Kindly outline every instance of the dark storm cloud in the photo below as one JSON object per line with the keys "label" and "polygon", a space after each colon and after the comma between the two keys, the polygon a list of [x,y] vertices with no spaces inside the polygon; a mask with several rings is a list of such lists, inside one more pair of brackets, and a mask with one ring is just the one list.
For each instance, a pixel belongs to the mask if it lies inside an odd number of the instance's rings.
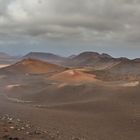
{"label": "dark storm cloud", "polygon": [[109,41],[118,40],[124,42],[139,42],[140,38],[139,36],[140,34],[140,17],[139,19],[140,11],[140,0],[0,0],[0,36],[7,39],[10,38],[14,38],[18,40],[18,38],[38,38],[63,39],[67,38],[68,39],[74,39],[88,41]]}

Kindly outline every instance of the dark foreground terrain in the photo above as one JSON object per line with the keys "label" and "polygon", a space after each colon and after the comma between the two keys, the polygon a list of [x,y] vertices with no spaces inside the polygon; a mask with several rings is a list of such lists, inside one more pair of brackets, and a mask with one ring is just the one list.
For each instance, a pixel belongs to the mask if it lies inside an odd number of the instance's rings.
{"label": "dark foreground terrain", "polygon": [[39,139],[37,140],[50,139],[48,140],[57,139],[55,138],[59,139],[59,132],[55,133],[50,133],[49,131],[41,130],[40,128],[36,128],[29,123],[31,122],[25,122],[21,120],[18,118],[14,118],[7,114],[5,115],[0,117],[0,139],[3,140],[23,140],[25,139],[30,140],[34,140]]}

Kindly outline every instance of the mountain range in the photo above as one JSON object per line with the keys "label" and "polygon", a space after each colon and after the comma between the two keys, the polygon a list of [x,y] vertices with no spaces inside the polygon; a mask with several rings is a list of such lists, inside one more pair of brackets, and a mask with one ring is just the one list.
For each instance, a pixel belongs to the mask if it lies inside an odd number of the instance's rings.
{"label": "mountain range", "polygon": [[[132,60],[124,57],[118,58],[113,58],[113,57],[109,55],[104,53],[100,54],[96,52],[84,52],[77,55],[73,55],[69,57],[62,57],[55,54],[38,52],[32,52],[22,57],[14,59],[13,64],[1,70],[0,71],[10,72],[17,73],[29,73],[34,74],[45,73],[66,69],[75,69],[90,74],[94,74],[100,79],[108,81],[112,80],[114,80],[112,81],[124,79],[123,80],[127,79],[128,80],[139,79],[140,75],[140,58],[137,58]],[[1,53],[0,58],[4,58],[7,60],[12,59],[9,55]],[[19,62],[14,63],[15,60]]]}

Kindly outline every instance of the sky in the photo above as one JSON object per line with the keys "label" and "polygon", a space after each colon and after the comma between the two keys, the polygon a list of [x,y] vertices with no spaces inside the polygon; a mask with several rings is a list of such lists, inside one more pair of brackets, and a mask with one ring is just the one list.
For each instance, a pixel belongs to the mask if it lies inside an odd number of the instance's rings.
{"label": "sky", "polygon": [[85,51],[96,51],[100,53],[108,53],[115,57],[125,56],[131,58],[140,57],[140,0],[0,0],[0,51],[9,53],[13,55],[22,55],[32,51],[46,52],[50,52],[61,55],[65,56],[79,53]]}

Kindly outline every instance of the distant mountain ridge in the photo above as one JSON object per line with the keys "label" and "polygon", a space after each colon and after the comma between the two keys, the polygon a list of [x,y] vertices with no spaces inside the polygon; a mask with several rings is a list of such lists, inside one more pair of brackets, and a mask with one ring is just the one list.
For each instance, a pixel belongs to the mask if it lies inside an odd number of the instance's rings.
{"label": "distant mountain ridge", "polygon": [[66,62],[66,65],[74,67],[94,67],[96,69],[105,69],[103,68],[109,67],[114,64],[118,63],[118,60],[109,55],[104,53],[100,54],[96,52],[84,52],[82,53],[81,53],[78,55],[70,59]]}
{"label": "distant mountain ridge", "polygon": [[[108,54],[104,53],[101,54],[96,52],[83,52],[77,55],[72,55],[69,57],[63,57],[50,53],[32,52],[24,56],[23,58],[29,58],[42,60],[48,62],[66,67],[75,68],[90,68],[94,70],[103,70],[110,71],[111,74],[112,72],[116,74],[117,73],[121,74],[121,75],[127,72],[132,73],[136,75],[138,75],[140,70],[140,66],[139,68],[140,62],[140,58],[137,58],[132,60],[125,57],[115,58]],[[115,70],[116,69],[118,70]]]}
{"label": "distant mountain ridge", "polygon": [[97,64],[95,63],[112,62],[125,61],[129,61],[133,62],[131,61],[139,62],[140,60],[140,58],[137,58],[132,60],[125,57],[115,58],[108,54],[104,53],[101,54],[97,52],[93,52],[87,51],[88,52],[83,52],[77,55],[73,55],[75,54],[68,56],[70,57],[63,57],[52,53],[38,52],[31,52],[21,58],[24,59],[29,58],[42,60],[45,61],[52,63],[65,65],[72,66],[93,66]]}
{"label": "distant mountain ridge", "polygon": [[45,61],[50,62],[56,64],[61,64],[64,60],[65,62],[67,58],[59,56],[60,55],[56,55],[51,53],[37,52],[31,52],[26,55],[22,57],[24,58],[23,59],[29,58],[42,60]]}
{"label": "distant mountain ridge", "polygon": [[0,52],[0,59],[8,59],[12,57],[11,55],[10,57],[10,55],[6,53]]}
{"label": "distant mountain ridge", "polygon": [[16,56],[12,56],[6,53],[2,52],[0,52],[0,65],[8,65],[16,62],[16,61],[20,58]]}

